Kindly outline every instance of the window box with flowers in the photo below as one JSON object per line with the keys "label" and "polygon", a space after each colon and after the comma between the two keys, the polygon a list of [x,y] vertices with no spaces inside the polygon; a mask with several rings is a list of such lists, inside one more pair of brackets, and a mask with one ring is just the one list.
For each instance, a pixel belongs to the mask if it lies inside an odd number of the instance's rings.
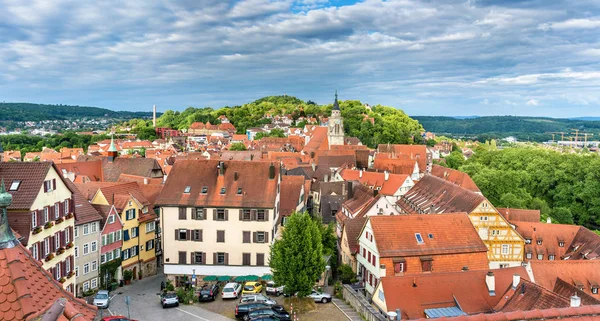
{"label": "window box with flowers", "polygon": [[66,245],[66,249],[70,249],[74,246],[73,242],[70,242]]}
{"label": "window box with flowers", "polygon": [[55,224],[59,224],[63,222],[64,221],[63,217],[59,217],[59,218],[55,220]]}
{"label": "window box with flowers", "polygon": [[73,277],[75,274],[74,270],[73,272],[72,270],[71,273],[70,271],[66,277],[69,278]]}
{"label": "window box with flowers", "polygon": [[45,259],[46,262],[50,261],[54,258],[54,254],[51,253],[47,255]]}
{"label": "window box with flowers", "polygon": [[40,226],[38,226],[34,228],[32,232],[33,235],[35,235],[41,232],[44,229]]}
{"label": "window box with flowers", "polygon": [[65,252],[65,248],[61,247],[57,249],[56,252],[57,255],[63,254]]}
{"label": "window box with flowers", "polygon": [[44,226],[45,229],[48,229],[54,226],[54,223],[49,221],[50,222],[47,222]]}
{"label": "window box with flowers", "polygon": [[61,277],[59,280],[60,283],[65,283],[66,282],[66,278],[65,277]]}
{"label": "window box with flowers", "polygon": [[74,217],[74,214],[73,213],[69,213],[69,214],[65,216],[65,219],[70,219]]}

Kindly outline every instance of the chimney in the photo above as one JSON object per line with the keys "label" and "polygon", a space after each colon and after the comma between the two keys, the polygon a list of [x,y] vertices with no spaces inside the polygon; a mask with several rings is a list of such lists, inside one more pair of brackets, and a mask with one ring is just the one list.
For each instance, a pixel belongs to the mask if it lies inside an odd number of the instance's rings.
{"label": "chimney", "polygon": [[148,178],[144,178],[144,185],[148,185]]}
{"label": "chimney", "polygon": [[386,277],[386,266],[383,264],[381,264],[379,270],[380,270],[379,273],[379,277],[381,278]]}
{"label": "chimney", "polygon": [[275,167],[272,162],[269,167],[269,179],[274,179],[275,177]]}
{"label": "chimney", "polygon": [[548,223],[546,224],[551,224],[552,222],[552,221],[551,217],[548,217],[546,222]]}
{"label": "chimney", "polygon": [[402,318],[402,314],[400,309],[396,309],[396,315],[397,313],[396,320],[396,321],[400,321]]}
{"label": "chimney", "polygon": [[489,271],[486,276],[486,278],[485,280],[489,293],[490,296],[495,296],[495,280],[494,273],[491,271]]}
{"label": "chimney", "polygon": [[218,164],[219,176],[223,176],[225,171],[225,169],[224,162],[220,161],[219,162]]}
{"label": "chimney", "polygon": [[581,303],[581,298],[574,294],[570,299],[570,307],[580,307]]}
{"label": "chimney", "polygon": [[353,198],[353,188],[352,181],[348,181],[347,184],[347,199],[349,199]]}
{"label": "chimney", "polygon": [[316,165],[313,161],[311,164],[312,169],[313,173],[316,169]]}
{"label": "chimney", "polygon": [[238,172],[236,172],[238,171],[234,172],[234,181],[237,181],[238,179]]}
{"label": "chimney", "polygon": [[359,172],[359,178],[362,178],[363,174],[363,170],[361,169]]}
{"label": "chimney", "polygon": [[384,179],[386,182],[389,178],[389,173],[386,169],[386,171],[384,171]]}
{"label": "chimney", "polygon": [[517,289],[518,285],[520,282],[520,275],[516,274],[513,275],[512,289],[515,290]]}

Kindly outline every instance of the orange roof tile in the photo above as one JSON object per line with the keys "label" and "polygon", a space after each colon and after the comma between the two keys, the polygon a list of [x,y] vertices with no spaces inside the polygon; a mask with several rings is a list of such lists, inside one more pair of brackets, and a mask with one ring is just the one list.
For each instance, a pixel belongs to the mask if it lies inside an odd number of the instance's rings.
{"label": "orange roof tile", "polygon": [[546,288],[551,289],[555,287],[558,278],[559,278],[570,284],[576,284],[583,285],[583,291],[596,299],[600,299],[600,294],[591,294],[591,283],[600,284],[600,260],[556,260],[552,261],[542,260],[535,260],[529,262],[536,283]]}
{"label": "orange roof tile", "polygon": [[457,170],[434,164],[432,166],[431,175],[444,179],[471,191],[480,193],[480,190],[475,183],[468,174]]}
{"label": "orange roof tile", "polygon": [[403,174],[387,174],[389,179],[385,179],[386,173],[372,172],[361,170],[343,169],[340,174],[345,181],[351,181],[355,180],[368,187],[374,189],[378,189],[380,194],[390,196],[394,195],[405,182],[409,179],[409,175]]}
{"label": "orange roof tile", "polygon": [[376,154],[373,167],[378,170],[386,170],[396,174],[405,174],[409,175],[413,174],[416,165],[418,168],[417,160],[410,159],[392,158],[387,158],[381,157],[381,153]]}
{"label": "orange roof tile", "polygon": [[305,155],[310,155],[312,158],[312,154],[317,152],[318,150],[329,149],[328,136],[327,138],[328,129],[327,127],[315,126],[313,130],[312,129],[312,134],[309,141],[304,147],[302,151]]}
{"label": "orange roof tile", "polygon": [[[554,308],[542,310],[534,310],[523,312],[519,311],[511,312],[501,312],[489,314],[482,314],[454,317],[445,317],[437,318],[436,321],[500,321],[545,320],[578,321],[596,321],[600,320],[600,305],[595,305],[593,306],[586,306],[563,308],[558,309]],[[419,321],[426,321],[430,319],[419,319]]]}
{"label": "orange roof tile", "polygon": [[528,222],[540,222],[541,214],[540,210],[519,209],[507,208],[497,208],[498,212],[509,222],[517,221]]}
{"label": "orange roof tile", "polygon": [[[417,215],[371,216],[369,218],[378,251],[381,257],[430,255],[464,253],[487,252],[487,248],[479,236],[466,213],[450,213],[437,215]],[[416,238],[415,234],[420,234],[423,241],[420,245]],[[462,235],[458,239],[456,235]]]}
{"label": "orange roof tile", "polygon": [[295,211],[300,199],[300,193],[304,185],[305,181],[303,176],[295,176],[283,175],[282,180],[280,184],[280,215],[285,216],[291,215],[292,212]]}
{"label": "orange roof tile", "polygon": [[418,161],[419,165],[419,171],[424,172],[427,168],[427,147],[424,145],[413,145],[391,144],[379,144],[377,150],[378,153],[386,153],[388,158],[396,158],[413,159]]}
{"label": "orange roof tile", "polygon": [[[579,230],[580,226],[560,224],[550,224],[539,222],[519,222],[515,221],[511,223],[515,225],[516,231],[527,240],[531,240],[531,242],[525,246],[525,253],[532,253],[532,260],[537,260],[537,254],[543,255],[543,259],[547,260],[549,255],[554,255],[556,259],[561,259],[569,249],[569,246]],[[559,242],[563,242],[563,247],[559,246]]]}

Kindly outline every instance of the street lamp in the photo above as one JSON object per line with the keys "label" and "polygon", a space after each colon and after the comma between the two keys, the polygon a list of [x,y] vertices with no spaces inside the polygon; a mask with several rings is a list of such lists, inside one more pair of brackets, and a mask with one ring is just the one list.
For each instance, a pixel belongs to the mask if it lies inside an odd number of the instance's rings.
{"label": "street lamp", "polygon": [[331,268],[332,267],[328,265],[326,266],[325,281],[325,287],[328,287],[328,275]]}

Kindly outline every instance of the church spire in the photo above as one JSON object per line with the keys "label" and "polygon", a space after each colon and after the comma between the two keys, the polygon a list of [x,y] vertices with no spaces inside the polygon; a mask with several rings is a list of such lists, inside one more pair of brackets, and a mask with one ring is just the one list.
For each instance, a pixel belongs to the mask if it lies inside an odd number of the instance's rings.
{"label": "church spire", "polygon": [[335,98],[333,106],[333,110],[340,110],[338,101],[338,97],[337,90],[335,92]]}
{"label": "church spire", "polygon": [[8,223],[7,208],[11,205],[12,201],[12,195],[5,191],[4,180],[3,178],[0,184],[0,249],[11,248],[17,245],[19,242],[14,235]]}

